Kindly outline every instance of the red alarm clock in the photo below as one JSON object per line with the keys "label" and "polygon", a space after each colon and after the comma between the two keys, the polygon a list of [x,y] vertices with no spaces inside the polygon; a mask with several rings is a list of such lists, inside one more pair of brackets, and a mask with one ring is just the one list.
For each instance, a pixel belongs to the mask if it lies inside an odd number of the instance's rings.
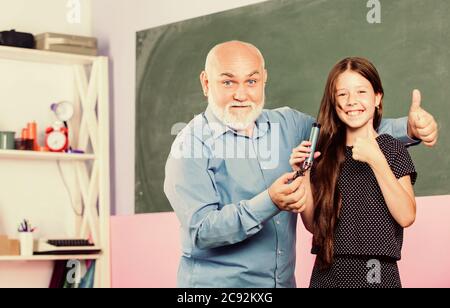
{"label": "red alarm clock", "polygon": [[64,125],[64,124],[60,122],[56,122],[53,126],[46,129],[46,136],[45,141],[46,145],[51,152],[65,152],[68,148],[69,142],[68,133],[68,129]]}

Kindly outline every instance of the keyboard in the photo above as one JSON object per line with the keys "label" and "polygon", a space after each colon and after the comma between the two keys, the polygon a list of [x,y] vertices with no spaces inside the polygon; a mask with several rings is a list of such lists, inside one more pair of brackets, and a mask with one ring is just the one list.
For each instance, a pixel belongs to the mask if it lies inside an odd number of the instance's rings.
{"label": "keyboard", "polygon": [[81,239],[40,239],[35,241],[34,248],[34,254],[38,255],[47,254],[96,254],[101,252],[101,248],[91,243],[87,240]]}
{"label": "keyboard", "polygon": [[54,239],[46,241],[49,244],[58,247],[71,247],[90,246],[95,246],[87,240],[81,239]]}

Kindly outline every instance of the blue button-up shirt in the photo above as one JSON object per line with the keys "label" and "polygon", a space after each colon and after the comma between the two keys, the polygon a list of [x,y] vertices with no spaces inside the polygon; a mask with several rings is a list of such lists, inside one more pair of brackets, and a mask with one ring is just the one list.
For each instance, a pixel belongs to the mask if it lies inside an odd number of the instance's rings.
{"label": "blue button-up shirt", "polygon": [[[312,117],[286,107],[273,110],[264,110],[255,123],[254,133],[251,137],[242,135],[221,123],[212,113],[209,106],[204,113],[195,117],[180,133],[174,141],[166,166],[166,176],[164,184],[164,191],[181,224],[182,255],[178,273],[178,287],[295,287],[296,234],[297,214],[279,210],[268,195],[268,189],[273,182],[283,174],[292,170],[288,162],[291,152],[301,141],[309,139],[310,129],[314,121]],[[406,129],[407,118],[392,120],[386,120],[381,123],[380,133],[387,133],[402,139],[406,143],[415,142],[407,137]]]}

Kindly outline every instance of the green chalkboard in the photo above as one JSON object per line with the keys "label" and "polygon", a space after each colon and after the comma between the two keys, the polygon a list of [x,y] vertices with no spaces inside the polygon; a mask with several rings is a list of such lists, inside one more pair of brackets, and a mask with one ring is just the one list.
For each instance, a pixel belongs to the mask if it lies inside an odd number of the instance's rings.
{"label": "green chalkboard", "polygon": [[269,76],[267,88],[266,108],[289,106],[312,115],[316,115],[327,75],[334,63],[346,56],[361,56],[369,58],[378,68],[385,88],[384,117],[396,117],[405,116],[409,110],[412,88],[419,88],[422,92],[422,105],[436,117],[440,126],[440,138],[438,146],[432,149],[422,146],[414,147],[411,152],[419,173],[416,191],[418,196],[450,194],[450,138],[449,134],[450,72],[450,0],[409,0],[381,1],[381,23],[369,23],[366,16],[370,10],[365,0],[274,0],[259,4],[137,32],[136,97],[136,213],[170,211],[170,206],[163,192],[164,168],[165,162],[176,133],[182,125],[204,110],[207,104],[200,88],[199,77],[207,53],[216,43],[235,39],[251,42],[260,48],[265,57]]}

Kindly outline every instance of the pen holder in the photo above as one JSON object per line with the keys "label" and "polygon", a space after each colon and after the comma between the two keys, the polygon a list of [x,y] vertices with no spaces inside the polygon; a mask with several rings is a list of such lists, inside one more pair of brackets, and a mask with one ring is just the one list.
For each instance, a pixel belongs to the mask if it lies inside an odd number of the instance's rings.
{"label": "pen holder", "polygon": [[15,143],[14,145],[15,137],[15,132],[0,131],[0,149],[7,150],[14,150],[15,148]]}
{"label": "pen holder", "polygon": [[33,233],[31,232],[21,232],[20,235],[20,252],[21,256],[32,256],[33,254]]}

